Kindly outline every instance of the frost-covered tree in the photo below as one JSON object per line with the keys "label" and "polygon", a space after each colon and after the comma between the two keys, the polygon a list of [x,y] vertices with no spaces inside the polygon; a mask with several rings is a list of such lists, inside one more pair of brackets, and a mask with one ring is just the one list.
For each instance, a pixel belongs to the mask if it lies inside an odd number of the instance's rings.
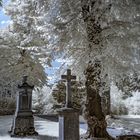
{"label": "frost-covered tree", "polygon": [[140,115],[140,109],[139,111],[140,101],[140,95],[139,97],[140,93],[140,92],[136,91],[137,92],[132,92],[132,96],[131,97],[126,99],[127,100],[123,100],[124,103],[126,108],[127,108],[128,114],[133,115]]}
{"label": "frost-covered tree", "polygon": [[16,38],[17,43],[16,45],[20,48],[22,48],[31,52],[31,54],[39,58],[40,61],[45,64],[50,66],[52,64],[50,64],[53,57],[54,52],[53,51],[54,48],[49,46],[51,41],[53,41],[49,34],[46,21],[44,21],[43,13],[45,9],[49,9],[47,3],[48,5],[48,1],[27,0],[12,0],[6,8],[6,12],[11,18],[12,22],[11,27],[10,29],[17,38]]}
{"label": "frost-covered tree", "polygon": [[53,109],[53,105],[55,102],[52,97],[51,92],[51,88],[49,86],[45,86],[41,88],[37,88],[39,89],[33,91],[33,111],[34,109],[35,113],[39,113],[42,114],[47,113],[54,112]]}
{"label": "frost-covered tree", "polygon": [[[64,0],[59,1],[55,0],[56,1],[50,1],[50,5],[49,13],[44,14],[46,17],[51,15],[51,18],[47,19],[51,28],[50,29],[50,35],[55,33],[56,37],[56,42],[60,49],[65,49],[65,53],[64,57],[75,58],[73,64],[80,68],[78,72],[83,70],[88,63],[89,59],[93,59],[96,57],[100,59],[104,68],[104,73],[108,72],[110,77],[112,78],[123,72],[130,72],[134,70],[134,69],[139,70],[139,46],[138,48],[139,41],[138,37],[139,37],[139,4],[138,0],[134,1],[130,0],[131,1],[121,1],[123,0],[115,1],[111,1],[107,0],[105,1],[99,0],[101,1],[91,0],[87,1],[83,0],[84,1],[77,0],[76,2],[72,0],[68,1]],[[86,47],[90,45],[93,47]],[[134,12],[128,12],[132,10]],[[90,36],[87,34],[90,33]],[[93,33],[94,35],[94,40],[93,37]],[[122,13],[122,11],[126,11]]]}
{"label": "frost-covered tree", "polygon": [[132,92],[134,92],[138,91],[139,93],[140,89],[140,77],[137,72],[133,71],[135,72],[130,74],[132,75],[124,75],[121,80],[117,83],[116,84],[119,89],[124,93],[122,98],[125,99],[132,96]]}
{"label": "frost-covered tree", "polygon": [[[3,29],[5,30],[2,30],[0,35],[1,41],[0,39],[1,45],[0,60],[1,64],[0,69],[0,76],[2,80],[3,85],[6,84],[12,83],[10,84],[15,83],[16,86],[21,80],[23,76],[23,75],[27,75],[28,77],[29,82],[34,85],[39,86],[43,85],[46,81],[46,77],[45,74],[44,69],[37,58],[33,57],[33,56],[30,51],[20,48],[14,43],[17,41],[16,38],[12,32],[8,31],[8,29]],[[9,80],[6,80],[7,79]]]}
{"label": "frost-covered tree", "polygon": [[[37,22],[28,22],[30,17],[34,17],[29,14],[27,20],[21,24],[23,20],[18,20],[18,17],[22,17],[24,19],[25,14],[22,15],[23,11],[18,9],[30,9],[25,13],[33,13],[37,10],[31,10],[34,8],[40,10],[41,18],[37,18],[35,17],[30,19],[39,19],[36,21],[42,21],[38,29],[43,30],[42,35],[49,39],[49,45],[53,51],[50,56],[54,56],[58,51],[64,58],[68,58],[73,60],[72,68],[80,75],[83,74],[83,71],[88,72],[89,68],[88,63],[92,61],[91,68],[95,71],[91,71],[91,75],[95,72],[99,73],[100,71],[101,74],[94,75],[95,81],[98,81],[99,85],[103,82],[95,78],[103,79],[103,78],[107,73],[109,80],[120,81],[119,77],[122,73],[129,74],[135,70],[139,73],[140,67],[139,61],[139,57],[140,52],[139,45],[140,42],[139,37],[140,24],[139,19],[140,15],[139,0],[119,0],[115,1],[109,0],[76,0],[78,1],[71,0],[67,1],[67,0],[29,1],[21,1],[17,0],[15,5],[19,16],[15,18],[15,25],[25,25],[23,26],[17,26],[21,31],[22,27],[28,27],[28,29]],[[93,131],[92,127],[88,124],[89,137],[97,136],[102,137],[106,136],[110,139],[106,134],[105,129],[106,126],[103,127],[101,126],[95,127],[95,131]],[[97,86],[91,79],[86,83],[92,83],[86,87],[90,87],[86,94],[90,96],[91,91],[97,90],[97,92],[92,92],[99,97],[99,93],[103,92],[105,91],[101,91],[101,86]],[[28,41],[32,40],[30,37],[27,41],[24,37],[22,42],[21,40],[21,45],[25,46]],[[95,65],[95,60],[99,61],[101,66],[100,69],[96,69]],[[98,114],[97,116],[89,113],[89,120],[92,116],[95,120],[99,121]],[[29,36],[32,30],[24,30],[27,32],[27,36]],[[99,134],[98,128],[105,133]],[[93,102],[87,98],[87,102],[92,104]],[[99,108],[102,105],[98,102]],[[36,6],[32,3],[36,1]],[[25,26],[27,22],[29,26]],[[87,77],[85,77],[85,81],[87,81]],[[35,28],[32,28],[34,32]],[[101,119],[104,119],[103,115]],[[96,110],[94,113],[97,114]]]}
{"label": "frost-covered tree", "polygon": [[120,90],[118,88],[115,84],[116,83],[111,83],[111,88],[110,89],[111,93],[110,91],[111,95],[111,113],[117,115],[123,115],[121,114],[125,115],[129,114],[128,113],[127,107],[126,106],[124,100],[122,100],[123,96],[123,92]]}
{"label": "frost-covered tree", "polygon": [[[56,20],[54,20],[54,26],[56,23],[58,34],[60,30],[60,40],[57,42],[61,44],[61,48],[64,47],[69,58],[73,53],[72,57],[76,59],[75,61],[76,63],[74,64],[78,64],[80,63],[81,68],[85,68],[81,70],[87,70],[86,67],[87,63],[92,59],[96,59],[93,57],[94,58],[90,57],[95,53],[98,52],[98,55],[95,56],[98,58],[100,48],[99,47],[103,45],[100,42],[100,34],[102,30],[100,26],[100,24],[96,23],[95,17],[92,15],[90,7],[88,7],[92,5],[85,5],[90,3],[83,1],[82,2],[82,7],[81,5],[81,1],[75,4],[75,3],[76,2],[72,1],[67,2],[62,0],[60,3],[62,9],[60,9],[60,15],[56,15]],[[94,113],[89,111],[93,110],[91,104],[93,104],[92,100],[88,100],[90,99],[91,92],[92,91],[91,87],[90,90],[87,90],[87,104],[85,113],[86,112],[90,112],[87,115],[86,119],[88,120],[88,137],[106,137],[110,138],[106,131],[105,118],[103,114],[102,115],[102,117],[98,116],[98,111],[99,109],[102,113],[101,105],[101,100],[96,100],[96,104],[99,101],[96,111],[94,107]],[[96,93],[100,98],[99,91],[99,87],[101,86],[96,87],[95,83],[93,81],[93,89],[98,91]],[[90,125],[92,120],[92,122],[104,122],[104,124],[99,126],[99,124],[103,124],[102,123],[98,123],[94,126]],[[83,29],[84,33],[85,34],[80,34],[82,33],[80,29]],[[102,132],[101,134],[98,130],[98,126]],[[79,49],[81,51],[80,53],[75,51]],[[67,12],[68,10],[71,14],[66,14]],[[94,49],[93,45],[95,45],[95,51],[93,51]],[[79,55],[76,54],[80,54],[80,57],[75,57]],[[77,49],[74,51],[73,47]],[[68,5],[64,5],[65,2]],[[85,86],[89,87],[89,84]],[[83,27],[79,29],[78,28],[78,27]],[[82,13],[79,15],[80,11]],[[72,7],[74,4],[74,8]],[[95,8],[99,10],[97,7]],[[78,11],[79,9],[79,13],[77,13]],[[92,79],[88,79],[89,81]],[[94,95],[95,93],[93,93],[93,97]],[[96,76],[100,76],[100,73],[99,75]],[[62,7],[65,6],[67,7]]]}
{"label": "frost-covered tree", "polygon": [[130,95],[123,92],[114,84],[116,83],[112,83],[111,90],[111,111],[113,114],[122,115],[122,114],[125,115],[129,114],[130,115],[137,115],[135,114],[139,115],[140,114],[139,109],[139,102],[140,98],[139,95],[140,93],[137,91],[131,91],[131,97]]}
{"label": "frost-covered tree", "polygon": [[[122,75],[122,73],[128,74],[135,70],[139,71],[140,67],[139,62],[139,33],[140,27],[139,16],[139,0],[134,1],[120,0],[116,1],[106,0],[105,1],[101,0],[79,0],[75,1],[71,0],[68,1],[64,0],[57,0],[53,1],[50,1],[50,7],[49,12],[44,16],[51,15],[51,19],[47,20],[53,28],[49,29],[56,37],[56,41],[54,45],[58,45],[60,50],[64,50],[65,54],[64,57],[73,58],[73,68],[79,74],[85,70],[89,61],[99,60],[101,63],[101,69],[102,67],[100,78],[107,74],[108,74],[110,80],[114,80],[119,81],[119,76],[117,75]],[[94,132],[89,129],[91,131],[89,137],[94,136]],[[94,82],[93,85],[94,88]]]}
{"label": "frost-covered tree", "polygon": [[[40,17],[39,12],[35,10],[36,8],[36,2],[34,1],[26,1],[14,0],[10,2],[10,3],[6,8],[6,13],[10,16],[11,20],[11,23],[8,28],[2,31],[0,39],[1,44],[3,52],[4,52],[1,56],[2,60],[4,60],[2,65],[1,66],[1,72],[5,73],[7,77],[9,76],[15,83],[15,80],[20,80],[23,75],[27,75],[30,83],[35,85],[37,86],[41,86],[46,83],[46,75],[44,70],[46,70],[43,68],[50,66],[51,58],[51,52],[47,47],[48,42],[46,38],[42,32],[43,32],[39,25],[42,24],[40,20],[39,21]],[[43,67],[45,63],[48,66]],[[6,70],[5,72],[5,68],[7,68]]]}

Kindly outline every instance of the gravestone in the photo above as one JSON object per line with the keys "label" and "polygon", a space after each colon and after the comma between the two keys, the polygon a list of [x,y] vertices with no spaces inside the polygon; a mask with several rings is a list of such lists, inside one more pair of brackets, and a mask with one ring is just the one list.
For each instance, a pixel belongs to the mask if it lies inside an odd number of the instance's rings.
{"label": "gravestone", "polygon": [[66,101],[65,108],[62,108],[58,110],[59,118],[59,140],[79,140],[79,112],[76,110],[72,108],[71,87],[71,80],[75,80],[76,78],[76,76],[72,76],[71,74],[71,70],[69,68],[67,71],[67,75],[62,75],[61,77],[66,80]]}
{"label": "gravestone", "polygon": [[18,85],[18,89],[19,89],[17,97],[17,101],[16,110],[14,117],[13,122],[10,133],[11,133],[11,136],[26,136],[35,135],[39,134],[35,131],[34,124],[34,120],[32,110],[32,91],[34,87],[35,86],[30,86],[27,82],[27,76],[24,76],[23,78],[22,85]]}

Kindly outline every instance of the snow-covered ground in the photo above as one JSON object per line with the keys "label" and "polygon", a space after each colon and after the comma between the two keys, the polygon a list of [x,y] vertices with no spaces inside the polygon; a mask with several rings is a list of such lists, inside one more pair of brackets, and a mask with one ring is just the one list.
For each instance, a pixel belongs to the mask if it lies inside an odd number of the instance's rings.
{"label": "snow-covered ground", "polygon": [[[44,119],[36,117],[35,118],[35,126],[36,130],[39,134],[39,136],[38,137],[22,138],[11,138],[8,133],[8,130],[10,130],[12,119],[13,116],[0,116],[0,140],[47,140],[57,140],[58,138],[59,126],[58,122],[54,122]],[[112,122],[111,124],[111,121],[113,120],[109,120],[110,122],[110,127],[108,127],[107,132],[108,130],[109,134],[115,137],[119,135],[124,134],[131,132],[127,129],[123,129],[126,127],[122,124],[122,120],[120,119],[121,120],[116,119],[114,122],[114,127]],[[86,132],[87,126],[84,122],[80,123],[80,134],[84,134]],[[133,119],[131,118],[133,120],[134,126],[133,126],[134,128],[137,127],[137,132],[139,131],[140,133],[140,123],[136,125],[134,122],[135,119]],[[136,122],[139,122],[140,120],[138,117],[136,120]],[[127,118],[127,117],[122,116],[124,117],[122,118]],[[120,126],[118,125],[121,124]],[[130,120],[130,116],[129,118]],[[116,127],[118,128],[115,128]]]}
{"label": "snow-covered ground", "polygon": [[[58,139],[59,131],[59,126],[58,122],[54,122],[44,119],[36,117],[35,118],[35,128],[36,130],[39,134],[39,136],[30,138],[11,138],[9,134],[8,133],[8,132],[10,129],[12,121],[13,116],[0,116],[0,140],[21,140],[19,139],[28,140],[47,140],[45,139],[50,140],[56,140]],[[80,134],[84,134],[86,131],[86,125],[82,123],[81,125],[80,123]]]}
{"label": "snow-covered ground", "polygon": [[125,134],[132,133],[134,134],[135,133],[140,135],[140,115],[123,115],[121,116],[115,116],[115,117],[114,119],[110,118],[107,119],[108,125],[109,127],[119,129],[121,130],[121,133]]}
{"label": "snow-covered ground", "polygon": [[116,116],[119,118],[123,118],[128,119],[126,118],[135,119],[140,119],[140,115],[122,115],[120,116]]}

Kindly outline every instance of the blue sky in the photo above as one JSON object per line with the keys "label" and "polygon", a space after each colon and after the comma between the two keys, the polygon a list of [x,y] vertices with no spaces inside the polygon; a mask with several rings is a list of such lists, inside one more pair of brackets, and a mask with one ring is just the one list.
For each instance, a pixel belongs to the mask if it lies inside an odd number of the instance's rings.
{"label": "blue sky", "polygon": [[[3,8],[0,8],[0,28],[2,28],[6,26],[7,26],[7,23],[8,25],[10,21],[10,17],[4,14],[4,12]],[[9,0],[3,0],[3,7],[7,4]]]}

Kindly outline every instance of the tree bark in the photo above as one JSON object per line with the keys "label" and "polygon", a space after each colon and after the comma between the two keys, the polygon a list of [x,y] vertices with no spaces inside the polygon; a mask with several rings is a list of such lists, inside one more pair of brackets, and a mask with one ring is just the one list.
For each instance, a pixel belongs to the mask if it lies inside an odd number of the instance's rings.
{"label": "tree bark", "polygon": [[[107,124],[105,120],[105,116],[103,112],[102,111],[101,98],[99,93],[102,85],[101,78],[101,63],[99,60],[95,60],[93,64],[91,61],[90,61],[86,70],[85,71],[86,83],[85,83],[87,95],[84,114],[85,114],[85,118],[87,121],[88,126],[87,137],[92,138],[94,137],[99,138],[105,138],[109,140],[113,140],[112,139],[109,135],[106,130]],[[102,15],[105,11],[107,9],[105,5],[102,5],[102,1],[100,0],[81,0],[82,9],[83,19],[84,23],[85,21],[87,36],[89,52],[89,60],[92,60],[90,56],[91,53],[94,52],[93,54],[101,55],[100,54],[103,46],[102,44],[102,40],[101,36],[102,30],[100,22],[101,22]],[[96,58],[96,56],[93,57]]]}
{"label": "tree bark", "polygon": [[84,116],[87,121],[88,126],[87,135],[88,138],[95,138],[93,137],[100,138],[105,138],[109,140],[112,140],[112,138],[111,138],[106,130],[107,124],[105,120],[105,117],[103,112],[102,111],[101,100],[101,96],[100,98],[99,92],[101,84],[100,74],[101,72],[101,65],[100,61],[95,61],[95,63],[93,64],[90,62],[85,72],[86,81],[85,86],[86,84],[86,89],[87,95],[85,107]]}

